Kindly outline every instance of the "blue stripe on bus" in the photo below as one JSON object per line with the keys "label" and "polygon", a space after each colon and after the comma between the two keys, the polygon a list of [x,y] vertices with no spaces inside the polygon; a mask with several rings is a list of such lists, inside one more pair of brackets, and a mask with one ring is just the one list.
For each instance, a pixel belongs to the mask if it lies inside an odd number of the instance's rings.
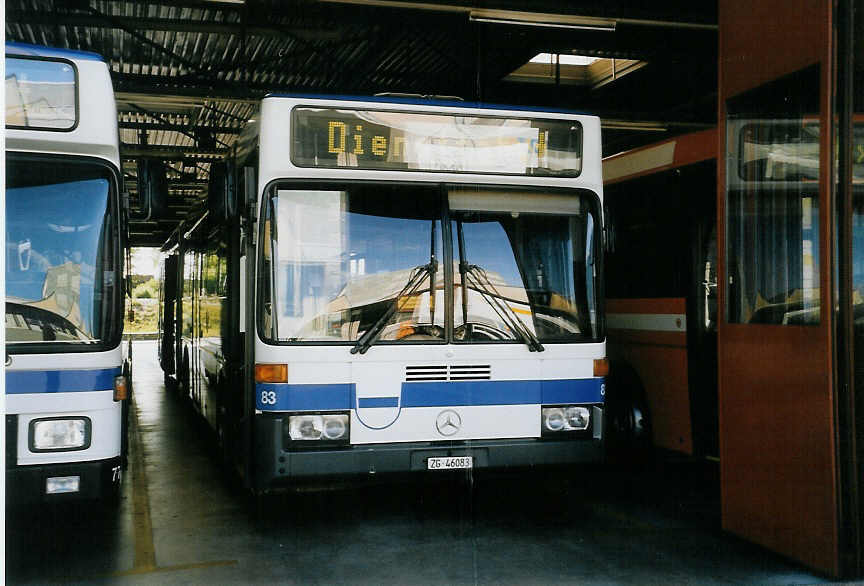
{"label": "blue stripe on bus", "polygon": [[13,371],[7,370],[5,374],[6,394],[64,393],[69,392],[83,392],[113,390],[114,386],[114,377],[121,373],[120,366],[115,368],[78,370],[31,370]]}
{"label": "blue stripe on bus", "polygon": [[402,406],[407,407],[544,404],[585,403],[597,403],[603,401],[602,386],[603,378],[585,379],[500,381],[421,382],[404,383],[402,393]]}
{"label": "blue stripe on bus", "polygon": [[373,397],[371,398],[359,398],[357,401],[358,408],[394,408],[399,406],[399,397]]}
{"label": "blue stripe on bus", "polygon": [[461,406],[538,404],[541,398],[541,380],[524,380],[520,381],[470,381],[448,382],[418,382],[402,383],[402,403],[404,407]]}
{"label": "blue stripe on bus", "polygon": [[354,384],[346,383],[342,384],[256,384],[256,408],[260,410],[301,411],[349,410],[353,407]]}
{"label": "blue stripe on bus", "polygon": [[599,403],[604,401],[605,389],[605,378],[597,378],[554,380],[541,380],[542,403],[547,405],[558,404],[583,403]]}
{"label": "blue stripe on bus", "polygon": [[258,410],[283,411],[324,411],[353,409],[355,405],[359,408],[380,408],[458,406],[602,403],[603,399],[605,378],[589,378],[584,379],[500,381],[411,382],[402,384],[401,402],[399,397],[356,397],[356,386],[352,383],[330,384],[256,384],[256,406]]}

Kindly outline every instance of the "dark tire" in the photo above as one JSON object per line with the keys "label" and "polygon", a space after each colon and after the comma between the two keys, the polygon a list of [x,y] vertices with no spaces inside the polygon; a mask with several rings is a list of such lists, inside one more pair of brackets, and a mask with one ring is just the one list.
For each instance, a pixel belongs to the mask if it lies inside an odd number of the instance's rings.
{"label": "dark tire", "polygon": [[644,389],[640,379],[632,367],[622,362],[613,362],[610,367],[610,375],[607,377],[603,425],[607,463],[615,467],[624,467],[630,469],[639,469],[651,466],[654,458],[650,415]]}

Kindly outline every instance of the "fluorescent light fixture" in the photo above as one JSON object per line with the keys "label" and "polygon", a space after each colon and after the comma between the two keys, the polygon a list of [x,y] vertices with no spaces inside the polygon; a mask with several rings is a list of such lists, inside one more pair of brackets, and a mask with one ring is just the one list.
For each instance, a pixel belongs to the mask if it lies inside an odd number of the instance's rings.
{"label": "fluorescent light fixture", "polygon": [[609,130],[620,130],[650,132],[667,132],[669,128],[667,123],[651,121],[634,121],[611,119],[605,118],[601,120],[601,128]]}
{"label": "fluorescent light fixture", "polygon": [[620,18],[613,19],[560,14],[534,13],[504,10],[476,9],[466,6],[451,4],[440,4],[432,2],[397,0],[318,0],[319,2],[384,7],[412,10],[423,10],[447,13],[468,13],[472,21],[529,26],[537,26],[608,31],[614,31],[617,24],[666,28],[673,28],[718,31],[718,25],[677,21],[660,21],[640,19]]}
{"label": "fluorescent light fixture", "polygon": [[525,12],[504,10],[476,9],[469,12],[470,21],[498,24],[555,28],[604,31],[614,33],[616,26],[616,20],[610,19],[560,14]]}

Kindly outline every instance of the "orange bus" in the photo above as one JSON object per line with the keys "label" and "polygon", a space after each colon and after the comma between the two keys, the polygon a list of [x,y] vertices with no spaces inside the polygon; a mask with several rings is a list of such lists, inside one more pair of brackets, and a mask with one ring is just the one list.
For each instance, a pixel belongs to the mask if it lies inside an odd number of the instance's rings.
{"label": "orange bus", "polygon": [[612,363],[612,375],[634,396],[626,398],[634,405],[644,405],[650,425],[648,430],[654,447],[694,456],[714,458],[718,453],[717,400],[716,271],[716,220],[717,136],[716,128],[681,136],[605,158],[603,164],[606,213],[611,225],[606,270],[607,315],[607,351]]}

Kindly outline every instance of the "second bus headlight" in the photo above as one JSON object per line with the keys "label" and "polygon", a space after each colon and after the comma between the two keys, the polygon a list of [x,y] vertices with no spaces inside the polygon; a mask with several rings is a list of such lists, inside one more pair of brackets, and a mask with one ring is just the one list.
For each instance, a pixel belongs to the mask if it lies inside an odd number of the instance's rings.
{"label": "second bus headlight", "polygon": [[288,429],[290,439],[296,441],[313,441],[317,440],[332,441],[343,441],[349,438],[349,418],[347,414],[333,414],[319,415],[295,415],[289,416]]}
{"label": "second bus headlight", "polygon": [[577,406],[561,406],[559,407],[550,407],[541,409],[542,429],[543,433],[550,433],[566,431],[583,431],[589,428],[590,420],[590,412],[587,407]]}

